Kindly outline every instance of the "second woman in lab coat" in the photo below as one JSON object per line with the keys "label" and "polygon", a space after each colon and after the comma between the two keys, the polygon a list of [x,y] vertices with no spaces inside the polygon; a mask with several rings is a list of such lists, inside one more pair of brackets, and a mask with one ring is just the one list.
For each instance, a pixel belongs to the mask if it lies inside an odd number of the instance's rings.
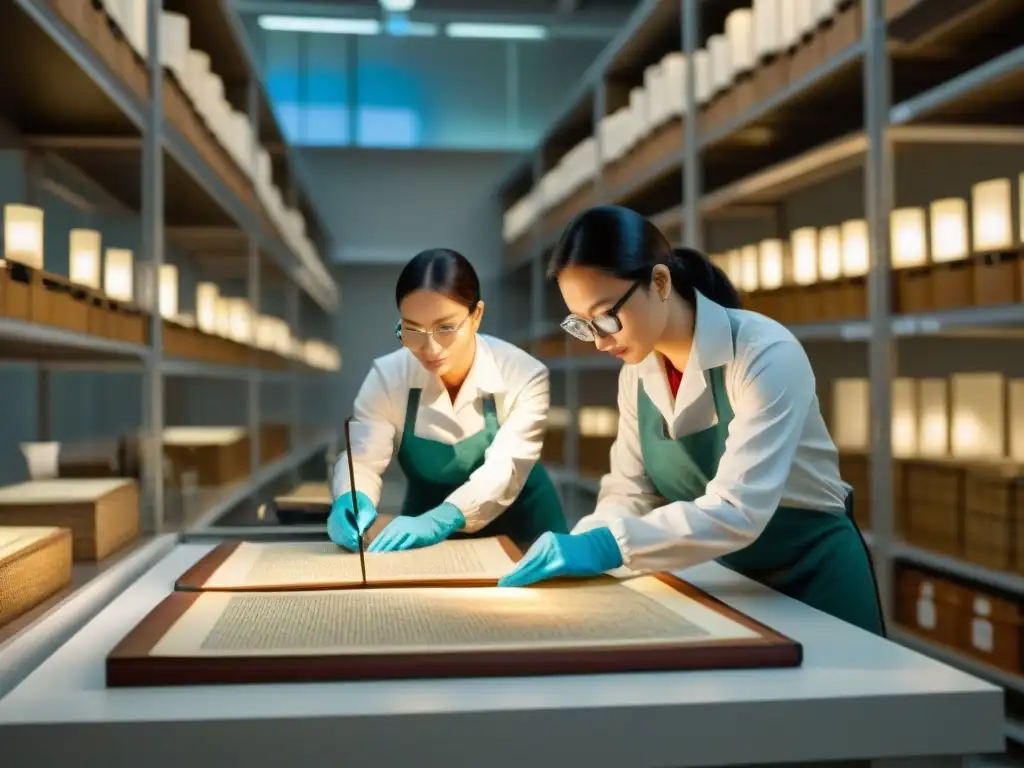
{"label": "second woman in lab coat", "polygon": [[543,533],[568,531],[557,491],[539,461],[549,410],[549,374],[544,364],[508,342],[478,333],[484,307],[474,267],[459,253],[445,248],[419,253],[403,269],[395,290],[400,320],[395,331],[401,348],[375,361],[355,400],[351,440],[359,511],[354,512],[345,453],[337,461],[332,488],[334,499],[327,532],[335,543],[355,550],[358,536],[374,521],[382,487],[381,475],[396,458],[408,481],[401,513],[369,544],[369,551],[388,551],[433,545],[453,535],[505,535],[526,546]]}
{"label": "second woman in lab coat", "polygon": [[836,450],[820,412],[813,372],[802,346],[786,328],[765,316],[739,309],[738,296],[726,277],[696,250],[675,250],[650,222],[630,209],[608,206],[587,210],[569,225],[555,251],[550,268],[571,313],[562,325],[569,333],[622,360],[618,395],[619,427],[610,455],[610,472],[602,480],[595,510],[578,523],[571,535],[544,535],[500,584],[519,587],[553,577],[677,570],[715,559],[737,571],[823,611],[875,633],[882,632],[880,605],[866,546],[845,509],[849,488],[840,478]]}

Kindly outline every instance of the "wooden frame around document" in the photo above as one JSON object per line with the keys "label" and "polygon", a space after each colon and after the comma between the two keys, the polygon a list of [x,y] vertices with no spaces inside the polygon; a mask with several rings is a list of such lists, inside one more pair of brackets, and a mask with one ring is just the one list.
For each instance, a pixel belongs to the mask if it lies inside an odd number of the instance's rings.
{"label": "wooden frame around document", "polygon": [[803,664],[802,645],[736,610],[689,583],[668,574],[656,574],[658,580],[758,634],[756,638],[743,640],[720,640],[672,644],[509,651],[368,654],[308,656],[156,657],[149,655],[165,635],[203,594],[174,592],[151,611],[109,654],[106,661],[107,687],[134,687],[184,685],[293,683],[362,680],[521,676],[756,668],[793,668]]}
{"label": "wooden frame around document", "polygon": [[[244,542],[232,541],[219,544],[175,581],[175,591],[192,592],[217,591],[224,592],[271,592],[294,591],[318,591],[367,588],[376,589],[401,587],[485,587],[497,585],[497,579],[441,578],[428,580],[388,581],[364,584],[349,582],[327,582],[292,584],[220,587],[208,587],[207,583],[219,569]],[[502,548],[514,564],[524,556],[522,551],[508,536],[495,536]],[[390,518],[381,514],[368,531],[367,544],[390,522]],[[347,552],[339,546],[338,551],[352,557],[359,556]]]}

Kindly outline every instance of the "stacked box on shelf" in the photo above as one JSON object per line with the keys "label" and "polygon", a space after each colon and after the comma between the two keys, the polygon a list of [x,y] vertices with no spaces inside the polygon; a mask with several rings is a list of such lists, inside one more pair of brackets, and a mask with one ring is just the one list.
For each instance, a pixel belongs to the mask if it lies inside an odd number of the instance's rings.
{"label": "stacked box on shelf", "polygon": [[0,525],[0,627],[35,607],[68,585],[72,575],[72,535],[68,529],[42,526],[18,526]]}
{"label": "stacked box on shelf", "polygon": [[964,556],[966,560],[994,570],[1024,572],[1024,522],[1020,519],[1024,508],[1024,481],[1016,465],[981,465],[968,468],[965,481],[964,508]]}
{"label": "stacked box on shelf", "polygon": [[817,11],[811,3],[797,3],[795,8],[783,9],[781,5],[762,3],[733,11],[726,20],[725,31],[710,36],[706,48],[696,52],[697,91],[700,131],[710,133],[740,116],[759,103],[767,100],[787,87],[800,82],[811,73],[861,40],[861,10],[859,0],[839,0],[834,3],[822,3]]}
{"label": "stacked box on shelf", "polygon": [[565,356],[566,352],[566,334],[560,334],[536,340],[535,345],[536,351],[535,355],[541,359],[552,358],[560,358]]}
{"label": "stacked box on shelf", "polygon": [[616,436],[618,423],[618,412],[613,408],[587,406],[580,409],[578,417],[579,431],[579,470],[581,475],[587,477],[600,477],[610,470],[610,452]]}
{"label": "stacked box on shelf", "polygon": [[251,475],[250,440],[244,428],[226,427],[175,427],[164,430],[164,456],[169,465],[171,482],[179,486],[184,476],[194,473],[196,483],[202,487],[217,487],[243,479]]}
{"label": "stacked box on shelf", "polygon": [[549,410],[548,420],[541,453],[541,461],[552,467],[562,467],[565,462],[565,452],[566,432],[569,426],[570,416],[566,408],[559,406],[552,406]]}
{"label": "stacked box on shelf", "polygon": [[99,292],[74,284],[69,280],[12,260],[0,260],[0,316],[37,323],[70,331],[136,344],[145,344],[148,338],[145,313],[130,303],[114,301]]}
{"label": "stacked box on shelf", "polygon": [[900,563],[897,570],[896,621],[915,634],[967,655],[1001,670],[1018,675],[1022,673],[1022,611],[1019,603],[991,590]]}
{"label": "stacked box on shelf", "polygon": [[[839,455],[839,467],[840,477],[852,487],[854,496],[853,514],[856,522],[861,531],[870,531],[872,524],[872,503],[870,458],[867,453],[852,451],[841,451]],[[903,531],[905,524],[905,511],[906,505],[903,466],[901,461],[897,460],[893,463],[892,487],[893,491],[893,529],[898,533]]]}
{"label": "stacked box on shelf", "polygon": [[260,462],[264,465],[283,458],[287,454],[289,438],[289,427],[284,424],[262,424],[260,430]]}
{"label": "stacked box on shelf", "polygon": [[138,538],[140,522],[138,484],[133,480],[124,478],[60,479],[36,480],[0,488],[0,525],[53,526],[70,530],[73,541],[74,560],[94,561],[101,560]]}
{"label": "stacked box on shelf", "polygon": [[964,545],[964,511],[967,471],[963,464],[954,460],[912,459],[904,462],[904,473],[906,489],[906,526],[905,535],[908,543],[937,552],[954,556],[962,556]]}
{"label": "stacked box on shelf", "polygon": [[[149,98],[147,62],[135,51],[124,33],[100,5],[79,0],[52,0],[53,5],[65,21],[98,55],[107,66],[142,99]],[[245,175],[197,111],[191,100],[186,95],[173,69],[167,69],[164,85],[164,107],[166,118],[196,149],[205,161],[240,200],[250,206],[253,201],[252,188]]]}

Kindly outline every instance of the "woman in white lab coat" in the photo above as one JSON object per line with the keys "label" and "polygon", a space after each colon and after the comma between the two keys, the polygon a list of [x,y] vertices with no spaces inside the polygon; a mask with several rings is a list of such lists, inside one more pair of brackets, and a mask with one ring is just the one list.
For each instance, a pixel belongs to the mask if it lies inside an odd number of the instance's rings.
{"label": "woman in white lab coat", "polygon": [[477,275],[467,259],[450,249],[432,249],[418,254],[404,268],[395,287],[400,319],[395,331],[402,348],[376,360],[356,397],[351,437],[358,511],[353,509],[346,453],[339,457],[334,473],[332,510],[328,522],[328,535],[334,542],[351,550],[376,518],[384,471],[395,457],[409,482],[401,512],[368,546],[368,551],[389,551],[433,545],[453,535],[506,535],[521,545],[529,545],[544,532],[566,532],[568,528],[556,489],[539,462],[549,409],[549,375],[545,365],[510,343],[478,333],[484,309]]}
{"label": "woman in white lab coat", "polygon": [[562,325],[567,332],[624,361],[618,391],[619,427],[610,455],[610,472],[602,480],[596,508],[567,535],[543,536],[501,584],[519,587],[553,577],[677,570],[714,559],[768,586],[875,633],[883,633],[880,605],[867,549],[846,508],[850,488],[840,479],[836,450],[820,412],[813,372],[802,346],[786,328],[765,316],[739,309],[738,294],[723,273],[696,250],[674,248],[647,219],[626,208],[608,206],[586,210],[569,225],[553,255],[550,270],[571,313]]}

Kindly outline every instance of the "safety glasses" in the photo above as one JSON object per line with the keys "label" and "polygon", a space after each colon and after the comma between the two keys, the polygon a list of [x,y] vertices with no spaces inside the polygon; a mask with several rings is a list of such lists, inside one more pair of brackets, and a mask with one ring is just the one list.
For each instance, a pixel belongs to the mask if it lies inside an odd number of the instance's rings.
{"label": "safety glasses", "polygon": [[629,299],[645,281],[642,279],[635,282],[611,308],[590,320],[585,319],[572,313],[562,321],[561,328],[574,337],[584,342],[592,342],[599,338],[605,338],[621,331],[623,327],[618,314]]}
{"label": "safety glasses", "polygon": [[453,343],[462,329],[473,315],[472,310],[468,316],[455,326],[443,326],[432,331],[403,328],[401,321],[396,325],[395,332],[397,339],[405,346],[409,348],[420,348],[426,345],[429,339],[433,338],[440,346],[446,348]]}

